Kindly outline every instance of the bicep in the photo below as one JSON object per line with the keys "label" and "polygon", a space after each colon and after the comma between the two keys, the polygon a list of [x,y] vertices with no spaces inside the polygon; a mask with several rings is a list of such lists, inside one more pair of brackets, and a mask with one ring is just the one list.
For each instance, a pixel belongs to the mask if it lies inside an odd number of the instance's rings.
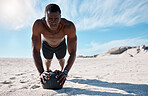
{"label": "bicep", "polygon": [[68,46],[67,45],[68,49],[69,54],[74,53],[76,53],[77,45],[77,36],[73,37],[74,38],[67,37],[67,44]]}
{"label": "bicep", "polygon": [[40,31],[38,28],[37,23],[35,22],[32,29],[32,38],[31,36],[32,42],[32,46],[34,50],[34,48],[38,51],[40,51],[41,47],[41,35],[39,31]]}
{"label": "bicep", "polygon": [[67,37],[67,41],[68,49],[69,54],[74,53],[75,55],[77,47],[77,42],[76,29],[73,23],[71,23],[71,25],[68,31]]}
{"label": "bicep", "polygon": [[40,51],[41,47],[41,36],[34,36],[33,34],[32,39],[32,48],[34,48],[38,51]]}
{"label": "bicep", "polygon": [[77,40],[76,31],[74,30],[70,32],[72,33],[68,35],[67,36],[67,40],[68,50],[69,54],[74,53],[76,53],[77,45]]}

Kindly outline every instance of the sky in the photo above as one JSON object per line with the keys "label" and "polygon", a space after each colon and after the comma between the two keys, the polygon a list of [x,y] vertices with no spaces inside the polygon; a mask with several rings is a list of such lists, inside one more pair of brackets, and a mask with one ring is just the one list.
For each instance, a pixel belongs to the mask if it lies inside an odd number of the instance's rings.
{"label": "sky", "polygon": [[148,0],[0,0],[0,38],[0,58],[6,57],[17,58],[28,58],[32,57],[32,47],[31,42],[32,26],[35,20],[43,17],[45,8],[47,4],[54,3],[60,6],[62,13],[61,12],[62,17],[73,22],[75,24],[77,32],[77,55],[91,56],[92,55],[99,54],[108,50],[113,47],[126,46],[137,46],[144,45],[148,46],[148,8]]}

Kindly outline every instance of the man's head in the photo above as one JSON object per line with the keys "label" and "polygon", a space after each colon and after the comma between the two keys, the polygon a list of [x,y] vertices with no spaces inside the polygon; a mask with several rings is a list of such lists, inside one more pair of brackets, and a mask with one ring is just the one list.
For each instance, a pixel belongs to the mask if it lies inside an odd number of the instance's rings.
{"label": "man's head", "polygon": [[46,6],[45,11],[45,19],[48,26],[51,30],[56,30],[57,29],[59,24],[61,20],[61,11],[58,5],[54,4],[50,4]]}

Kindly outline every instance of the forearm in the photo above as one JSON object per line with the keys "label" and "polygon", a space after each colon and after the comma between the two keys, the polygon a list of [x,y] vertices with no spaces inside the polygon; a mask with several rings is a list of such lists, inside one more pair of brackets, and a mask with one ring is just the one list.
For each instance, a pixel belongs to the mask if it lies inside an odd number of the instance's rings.
{"label": "forearm", "polygon": [[40,51],[39,53],[34,47],[33,49],[33,54],[34,62],[38,71],[40,74],[44,72],[44,70],[41,57],[40,55]]}
{"label": "forearm", "polygon": [[69,72],[74,62],[76,57],[76,53],[75,52],[71,54],[70,54],[69,58],[67,62],[67,64],[64,70],[67,70]]}

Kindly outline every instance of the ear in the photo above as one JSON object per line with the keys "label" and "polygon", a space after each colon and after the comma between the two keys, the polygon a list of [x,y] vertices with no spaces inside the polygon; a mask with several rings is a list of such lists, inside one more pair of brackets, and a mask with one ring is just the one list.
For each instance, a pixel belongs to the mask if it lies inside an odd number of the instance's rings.
{"label": "ear", "polygon": [[61,13],[60,15],[60,21],[61,19]]}
{"label": "ear", "polygon": [[45,14],[44,13],[45,16],[45,20],[46,18],[46,11]]}
{"label": "ear", "polygon": [[44,15],[46,19],[46,9],[45,11],[45,14]]}

